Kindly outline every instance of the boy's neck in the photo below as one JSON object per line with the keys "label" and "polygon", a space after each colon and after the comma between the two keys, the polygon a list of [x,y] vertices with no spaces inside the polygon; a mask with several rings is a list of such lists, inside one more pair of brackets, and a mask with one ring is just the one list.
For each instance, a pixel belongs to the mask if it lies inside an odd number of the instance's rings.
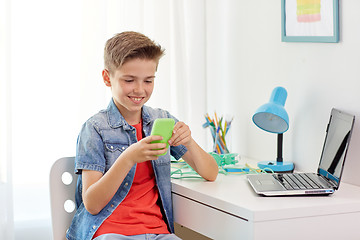
{"label": "boy's neck", "polygon": [[140,112],[133,114],[135,113],[131,113],[125,114],[121,113],[124,118],[129,125],[134,125],[140,123],[142,117],[141,116],[141,110]]}
{"label": "boy's neck", "polygon": [[141,118],[138,120],[130,121],[126,119],[125,119],[128,124],[133,126],[140,123],[141,122]]}

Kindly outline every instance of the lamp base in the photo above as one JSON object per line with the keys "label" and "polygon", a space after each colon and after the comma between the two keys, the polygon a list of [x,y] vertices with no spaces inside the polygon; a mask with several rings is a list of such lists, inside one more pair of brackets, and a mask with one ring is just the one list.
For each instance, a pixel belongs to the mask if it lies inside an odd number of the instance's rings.
{"label": "lamp base", "polygon": [[[267,171],[266,169],[270,169],[276,173],[286,173],[293,172],[294,168],[294,164],[291,162],[286,162],[268,161],[260,161],[262,162],[258,162],[258,167],[261,169],[265,169],[265,171]],[[269,170],[268,172],[270,172]]]}

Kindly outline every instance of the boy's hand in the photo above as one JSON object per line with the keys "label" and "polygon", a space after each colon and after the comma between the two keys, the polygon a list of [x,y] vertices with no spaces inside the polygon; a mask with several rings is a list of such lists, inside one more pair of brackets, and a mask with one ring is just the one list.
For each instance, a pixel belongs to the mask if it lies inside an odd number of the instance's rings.
{"label": "boy's hand", "polygon": [[177,122],[174,127],[172,136],[169,141],[169,144],[172,146],[177,146],[181,145],[188,146],[191,142],[192,141],[191,132],[189,126],[184,123],[185,122]]}
{"label": "boy's hand", "polygon": [[[157,136],[153,135],[155,136],[149,136],[145,138],[144,138],[138,142],[131,145],[122,153],[123,154],[127,155],[125,157],[127,158],[135,164],[135,163],[139,163],[151,160],[156,160],[159,158],[155,155],[159,155],[164,153],[167,151],[166,144],[167,143],[151,143],[152,141],[161,140],[162,140],[162,136]],[[154,150],[156,149],[161,149],[159,150]]]}

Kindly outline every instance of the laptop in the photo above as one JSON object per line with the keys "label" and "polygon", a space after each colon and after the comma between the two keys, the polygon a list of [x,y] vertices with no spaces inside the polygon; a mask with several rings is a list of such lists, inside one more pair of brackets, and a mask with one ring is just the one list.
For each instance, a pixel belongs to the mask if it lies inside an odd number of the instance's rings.
{"label": "laptop", "polygon": [[355,117],[354,116],[334,108],[331,111],[330,119],[326,131],[326,135],[319,164],[317,171],[317,173],[275,173],[253,174],[247,176],[248,181],[256,193],[260,195],[267,196],[305,195],[328,195],[334,193],[339,187],[348,148],[354,123]]}

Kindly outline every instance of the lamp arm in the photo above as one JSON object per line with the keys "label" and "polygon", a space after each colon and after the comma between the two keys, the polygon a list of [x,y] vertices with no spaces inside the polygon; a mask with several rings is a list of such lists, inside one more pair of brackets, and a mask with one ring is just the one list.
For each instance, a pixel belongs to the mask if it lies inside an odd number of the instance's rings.
{"label": "lamp arm", "polygon": [[277,145],[277,160],[275,161],[279,162],[283,162],[282,152],[283,140],[283,133],[279,133],[281,134],[278,134]]}

